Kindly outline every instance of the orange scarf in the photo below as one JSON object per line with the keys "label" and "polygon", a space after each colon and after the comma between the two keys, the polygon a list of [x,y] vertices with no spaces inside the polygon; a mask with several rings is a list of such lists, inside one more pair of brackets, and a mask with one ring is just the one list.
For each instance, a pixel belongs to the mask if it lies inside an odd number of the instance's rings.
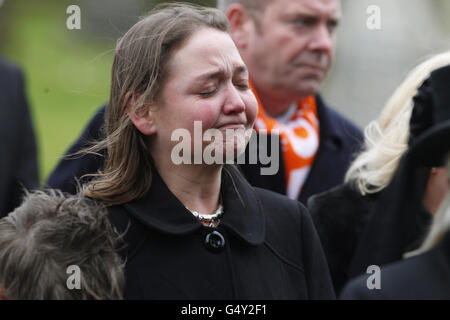
{"label": "orange scarf", "polygon": [[258,131],[264,129],[270,134],[275,129],[279,130],[282,146],[281,148],[284,161],[287,187],[287,195],[292,199],[297,199],[310,170],[319,146],[319,124],[318,120],[316,100],[314,96],[309,96],[299,101],[296,112],[291,117],[287,123],[282,123],[271,117],[266,114],[259,99],[255,94],[257,99],[259,108],[257,118],[255,124],[255,130]]}

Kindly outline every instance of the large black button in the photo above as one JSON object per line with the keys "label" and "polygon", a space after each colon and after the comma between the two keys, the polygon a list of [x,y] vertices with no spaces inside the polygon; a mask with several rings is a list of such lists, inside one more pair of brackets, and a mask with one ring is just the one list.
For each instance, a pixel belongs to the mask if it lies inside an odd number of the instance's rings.
{"label": "large black button", "polygon": [[224,248],[225,244],[225,240],[222,234],[217,231],[213,231],[207,235],[204,242],[206,247],[210,250],[214,252],[218,252],[222,250]]}

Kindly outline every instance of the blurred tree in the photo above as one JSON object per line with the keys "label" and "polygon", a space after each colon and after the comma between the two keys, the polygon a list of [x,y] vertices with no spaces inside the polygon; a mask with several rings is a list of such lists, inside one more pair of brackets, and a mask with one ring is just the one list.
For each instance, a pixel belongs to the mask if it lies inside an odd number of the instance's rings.
{"label": "blurred tree", "polygon": [[5,2],[4,0],[0,0],[0,52],[5,43],[9,41],[10,35],[7,31],[7,27],[10,23],[11,18],[13,17],[11,13],[12,9],[12,5],[10,1]]}
{"label": "blurred tree", "polygon": [[[85,25],[89,31],[83,35],[96,38],[116,39],[121,36],[143,15],[149,11],[155,6],[162,3],[171,3],[180,1],[143,0],[129,0],[125,1],[121,0],[79,0],[80,5],[83,9],[83,17]],[[216,0],[199,0],[195,1],[187,1],[185,2],[208,6],[216,6]]]}

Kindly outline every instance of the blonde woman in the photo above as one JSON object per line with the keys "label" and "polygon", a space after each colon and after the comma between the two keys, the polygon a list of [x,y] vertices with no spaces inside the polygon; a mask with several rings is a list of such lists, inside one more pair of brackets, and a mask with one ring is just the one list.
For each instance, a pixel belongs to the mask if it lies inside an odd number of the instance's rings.
{"label": "blonde woman", "polygon": [[[419,249],[403,255],[407,260],[387,265],[380,270],[381,277],[378,284],[378,290],[368,290],[366,275],[350,282],[341,295],[345,299],[450,299],[450,195],[449,190],[450,157],[450,93],[448,89],[450,85],[450,65],[435,71],[419,90],[415,103],[411,126],[410,148],[403,158],[392,182],[386,189],[379,202],[375,214],[395,216],[397,220],[393,224],[379,223],[380,219],[371,222],[371,228],[378,228],[380,239],[371,247],[365,246],[366,250],[373,249],[374,253],[367,254],[364,260],[368,263],[388,262],[403,253],[394,250],[402,248],[392,240],[392,233],[399,234],[398,238],[407,244],[413,225],[409,222],[418,218],[424,209],[422,204],[418,199],[437,185],[441,188],[439,194],[443,191],[445,200],[441,202],[440,209],[435,212],[432,224],[425,239]],[[425,173],[440,166],[445,173],[442,183],[426,183]],[[377,253],[384,247],[386,249],[382,257]],[[380,209],[388,206],[386,213],[381,213]],[[428,230],[427,225],[422,225],[421,230]]]}
{"label": "blonde woman", "polygon": [[[380,269],[380,289],[376,290],[368,290],[367,285],[367,275],[359,277],[351,281],[342,291],[341,299],[369,299],[424,300],[450,300],[450,193],[448,193],[441,207],[435,215],[430,232],[422,246],[417,250],[405,255],[405,260],[396,262],[385,266]],[[446,166],[449,173],[450,171],[450,162],[448,159]]]}
{"label": "blonde woman", "polygon": [[[224,163],[226,153],[230,150],[236,155],[244,150],[257,113],[256,99],[249,87],[248,72],[228,31],[228,21],[225,15],[216,9],[179,5],[170,5],[154,11],[131,28],[117,44],[113,66],[110,101],[106,110],[106,138],[96,149],[108,148],[104,169],[85,188],[86,195],[107,204],[111,220],[118,231],[128,230],[125,239],[127,245],[124,250],[126,282],[125,299],[332,299],[334,295],[324,255],[307,210],[298,202],[277,194],[250,186],[235,167]],[[187,134],[192,153],[183,148],[182,161],[177,157],[180,134]],[[212,144],[219,161],[208,162],[205,158],[196,159],[195,153],[205,154]],[[222,133],[211,140],[198,140],[208,132]],[[234,132],[234,138],[228,139],[228,131]]]}
{"label": "blonde woman", "polygon": [[[371,122],[365,129],[365,148],[353,162],[346,175],[346,183],[329,191],[311,198],[308,204],[326,255],[335,289],[337,294],[349,278],[363,271],[350,265],[359,264],[355,260],[355,252],[360,244],[361,235],[365,229],[369,220],[373,209],[381,193],[390,182],[404,153],[408,149],[409,125],[413,104],[413,98],[421,84],[430,74],[434,70],[450,63],[450,52],[446,52],[430,58],[413,69],[388,101],[377,120]],[[436,211],[442,198],[442,192],[429,192],[424,197],[424,204],[430,213]],[[445,174],[442,170],[436,169],[430,174],[430,179],[440,181]]]}

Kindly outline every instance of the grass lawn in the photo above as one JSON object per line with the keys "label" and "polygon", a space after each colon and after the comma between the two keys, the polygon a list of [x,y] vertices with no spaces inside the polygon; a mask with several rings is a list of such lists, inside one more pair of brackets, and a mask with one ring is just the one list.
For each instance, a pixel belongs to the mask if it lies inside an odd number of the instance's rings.
{"label": "grass lawn", "polygon": [[66,11],[68,3],[64,1],[43,2],[14,0],[18,1],[9,9],[7,42],[3,44],[1,53],[22,67],[26,77],[27,92],[34,119],[34,124],[38,140],[41,181],[45,180],[61,156],[78,135],[98,107],[107,100],[109,92],[110,72],[113,56],[113,47],[114,43],[111,39],[94,41],[83,35],[83,24],[81,30],[67,30],[66,25],[67,16]]}

